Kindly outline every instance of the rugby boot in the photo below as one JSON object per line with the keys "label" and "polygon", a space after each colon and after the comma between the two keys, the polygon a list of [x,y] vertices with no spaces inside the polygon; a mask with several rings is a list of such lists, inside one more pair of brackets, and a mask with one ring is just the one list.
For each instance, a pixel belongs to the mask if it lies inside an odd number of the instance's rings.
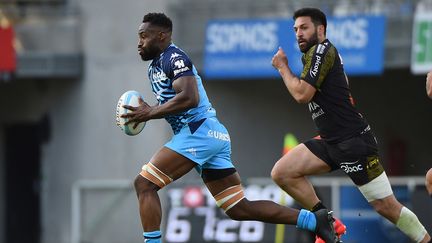
{"label": "rugby boot", "polygon": [[[333,224],[335,231],[336,235],[338,238],[338,242],[342,242],[341,240],[342,234],[343,236],[346,232],[346,227],[342,222],[342,221],[336,218],[333,219],[335,220]],[[316,236],[316,240],[315,243],[325,243],[323,239],[322,239],[318,236]]]}
{"label": "rugby boot", "polygon": [[313,213],[315,214],[316,218],[316,226],[315,233],[326,243],[336,243],[340,242],[337,236],[336,235],[333,224],[335,220],[332,216],[332,212],[330,210],[330,212],[326,209],[321,209]]}

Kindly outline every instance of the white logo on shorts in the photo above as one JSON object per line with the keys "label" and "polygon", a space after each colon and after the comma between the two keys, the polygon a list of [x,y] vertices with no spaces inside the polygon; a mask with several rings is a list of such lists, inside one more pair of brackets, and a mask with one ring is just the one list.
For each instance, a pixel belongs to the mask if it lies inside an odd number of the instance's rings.
{"label": "white logo on shorts", "polygon": [[196,156],[196,149],[194,148],[190,148],[186,150],[188,152],[195,156]]}
{"label": "white logo on shorts", "polygon": [[357,161],[351,162],[341,162],[340,165],[341,169],[342,169],[346,172],[344,173],[349,173],[358,172],[363,170],[363,168],[361,164],[355,165],[356,164],[360,161],[358,159]]}
{"label": "white logo on shorts", "polygon": [[208,136],[211,137],[225,141],[230,141],[230,137],[228,133],[225,133],[217,131],[209,130],[208,132]]}

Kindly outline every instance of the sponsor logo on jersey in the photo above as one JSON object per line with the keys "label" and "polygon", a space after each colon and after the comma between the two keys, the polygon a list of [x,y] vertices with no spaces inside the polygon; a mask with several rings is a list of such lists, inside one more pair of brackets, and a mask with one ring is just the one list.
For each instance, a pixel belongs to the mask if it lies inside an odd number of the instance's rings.
{"label": "sponsor logo on jersey", "polygon": [[172,53],[170,57],[170,60],[172,60],[182,55],[179,54],[177,53]]}
{"label": "sponsor logo on jersey", "polygon": [[229,134],[218,131],[209,130],[207,136],[211,137],[225,141],[230,141],[230,137]]}
{"label": "sponsor logo on jersey", "polygon": [[176,68],[181,68],[185,67],[184,60],[179,60],[175,61],[174,66],[175,64]]}
{"label": "sponsor logo on jersey", "polygon": [[325,46],[323,44],[319,44],[317,48],[316,53],[321,54],[323,54],[325,49]]}
{"label": "sponsor logo on jersey", "polygon": [[310,69],[310,76],[313,78],[315,78],[318,72],[319,67],[321,63],[321,56],[316,55],[316,60],[314,64],[312,69]]}
{"label": "sponsor logo on jersey", "polygon": [[363,170],[363,168],[361,164],[358,164],[359,160],[351,162],[341,162],[340,165],[341,169],[343,169],[347,174],[349,173],[353,173],[358,172]]}
{"label": "sponsor logo on jersey", "polygon": [[312,114],[312,119],[314,120],[325,113],[319,105],[312,101],[308,103],[309,110]]}
{"label": "sponsor logo on jersey", "polygon": [[312,112],[320,108],[320,106],[314,102],[312,100],[310,103],[309,101],[308,108],[309,106],[309,111]]}
{"label": "sponsor logo on jersey", "polygon": [[176,69],[174,71],[174,76],[178,74],[179,73],[191,70],[188,68],[190,67],[185,66],[184,61],[185,60],[176,60],[174,63]]}
{"label": "sponsor logo on jersey", "polygon": [[167,79],[167,77],[165,73],[163,72],[154,72],[152,75],[152,82],[155,83],[161,82]]}
{"label": "sponsor logo on jersey", "polygon": [[317,112],[313,112],[312,115],[312,119],[314,120],[320,116],[326,113],[321,109],[320,108]]}

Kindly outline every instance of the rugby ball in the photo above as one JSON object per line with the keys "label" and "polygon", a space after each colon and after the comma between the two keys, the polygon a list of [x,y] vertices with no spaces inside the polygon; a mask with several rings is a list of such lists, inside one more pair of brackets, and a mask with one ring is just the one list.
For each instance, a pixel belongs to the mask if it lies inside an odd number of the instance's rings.
{"label": "rugby ball", "polygon": [[147,122],[142,122],[138,124],[138,125],[134,130],[133,125],[134,127],[135,123],[133,123],[126,125],[124,124],[129,120],[126,118],[122,118],[121,115],[125,114],[132,111],[130,111],[122,106],[127,105],[135,107],[139,106],[139,98],[143,99],[142,95],[138,92],[133,90],[129,90],[122,94],[118,101],[116,109],[116,124],[120,127],[122,131],[128,135],[133,136],[139,134],[143,129],[146,123]]}

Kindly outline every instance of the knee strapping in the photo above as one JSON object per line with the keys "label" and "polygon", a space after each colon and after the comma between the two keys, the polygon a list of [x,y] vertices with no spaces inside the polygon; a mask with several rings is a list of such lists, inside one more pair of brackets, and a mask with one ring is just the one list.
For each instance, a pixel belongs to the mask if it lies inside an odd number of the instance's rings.
{"label": "knee strapping", "polygon": [[216,204],[226,212],[242,200],[245,196],[242,188],[241,185],[236,185],[228,188],[219,193],[215,196],[214,197],[216,201]]}
{"label": "knee strapping", "polygon": [[161,171],[155,166],[151,163],[150,162],[148,163],[142,167],[142,172],[141,170],[140,175],[160,187],[161,189],[173,181],[174,180]]}
{"label": "knee strapping", "polygon": [[396,224],[397,227],[408,236],[413,240],[416,242],[421,242],[427,233],[427,232],[424,227],[420,222],[415,214],[407,208],[406,207],[402,207],[401,211],[400,216]]}

